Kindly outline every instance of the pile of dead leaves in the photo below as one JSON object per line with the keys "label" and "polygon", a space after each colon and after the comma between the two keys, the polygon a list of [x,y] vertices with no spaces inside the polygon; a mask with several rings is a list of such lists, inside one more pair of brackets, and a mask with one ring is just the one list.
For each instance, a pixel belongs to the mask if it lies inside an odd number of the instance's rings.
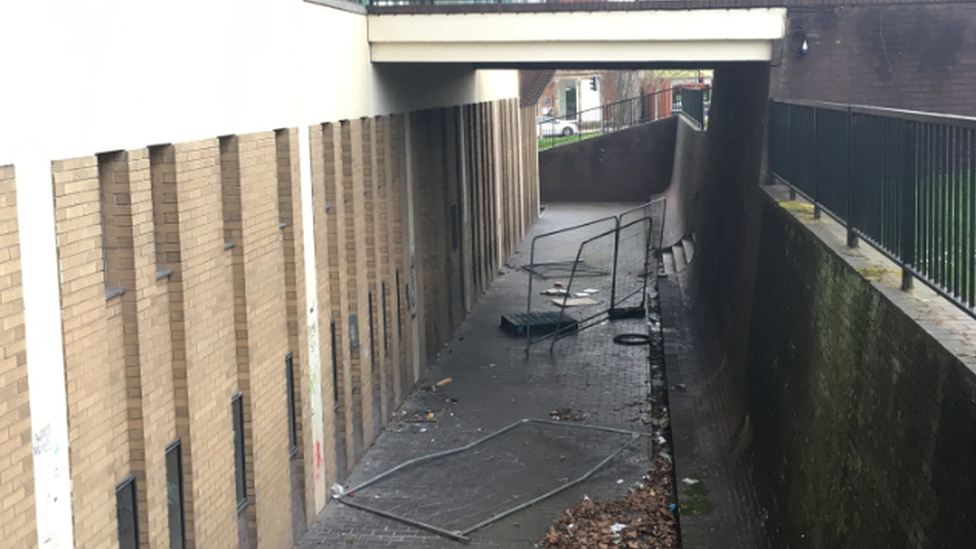
{"label": "pile of dead leaves", "polygon": [[671,505],[675,502],[670,460],[659,455],[654,459],[654,467],[640,482],[635,484],[627,498],[609,502],[594,501],[584,495],[579,504],[567,510],[553,522],[549,533],[540,541],[539,546],[560,549],[656,549],[675,548],[679,547],[677,525]]}

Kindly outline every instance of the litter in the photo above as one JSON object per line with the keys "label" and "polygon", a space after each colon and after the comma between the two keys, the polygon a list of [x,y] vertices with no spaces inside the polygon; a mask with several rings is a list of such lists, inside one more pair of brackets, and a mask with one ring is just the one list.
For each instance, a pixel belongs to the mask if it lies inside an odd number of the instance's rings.
{"label": "litter", "polygon": [[437,387],[442,387],[449,384],[453,381],[452,378],[448,377],[448,378],[443,379],[436,384]]}
{"label": "litter", "polygon": [[561,288],[550,288],[540,292],[540,295],[551,295],[560,296],[568,294],[568,290]]}
{"label": "litter", "polygon": [[700,481],[692,478],[686,478],[682,479],[682,482],[690,486],[693,485],[700,483]]}
{"label": "litter", "polygon": [[561,300],[563,299],[553,299],[552,301],[555,305],[566,308],[573,307],[578,307],[594,305],[598,304],[599,302],[588,297],[576,298]]}
{"label": "litter", "polygon": [[332,493],[334,498],[342,497],[345,493],[345,488],[337,483],[332,485]]}

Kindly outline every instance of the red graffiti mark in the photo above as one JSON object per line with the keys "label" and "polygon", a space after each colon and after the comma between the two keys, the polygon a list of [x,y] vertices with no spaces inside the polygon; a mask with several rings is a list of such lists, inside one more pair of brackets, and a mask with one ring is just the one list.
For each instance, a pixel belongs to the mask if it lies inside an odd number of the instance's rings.
{"label": "red graffiti mark", "polygon": [[321,444],[320,442],[316,442],[316,469],[322,468],[321,467],[322,463]]}

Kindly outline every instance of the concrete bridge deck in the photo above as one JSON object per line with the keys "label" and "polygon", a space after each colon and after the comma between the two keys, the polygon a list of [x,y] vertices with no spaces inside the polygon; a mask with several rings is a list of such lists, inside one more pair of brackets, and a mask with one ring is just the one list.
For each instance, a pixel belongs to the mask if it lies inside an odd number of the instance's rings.
{"label": "concrete bridge deck", "polygon": [[770,61],[773,41],[783,37],[785,30],[786,8],[727,10],[687,10],[521,13],[438,13],[410,15],[369,15],[367,27],[373,63],[473,63],[481,67],[522,67],[579,64],[590,67],[626,63],[700,63],[743,61]]}

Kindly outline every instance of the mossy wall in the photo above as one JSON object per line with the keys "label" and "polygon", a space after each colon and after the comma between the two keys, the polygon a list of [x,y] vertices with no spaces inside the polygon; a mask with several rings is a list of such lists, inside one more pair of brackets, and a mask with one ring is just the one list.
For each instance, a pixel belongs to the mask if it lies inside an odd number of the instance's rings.
{"label": "mossy wall", "polygon": [[768,198],[759,185],[765,180],[763,158],[769,68],[746,63],[718,66],[707,143],[704,185],[699,205],[697,250],[690,280],[695,301],[701,304],[696,319],[713,326],[726,356],[729,384],[726,393],[704,395],[721,403],[752,429],[745,452],[755,460],[753,482],[769,513],[765,525],[774,547],[810,548],[975,547],[976,538],[976,375],[784,208]]}
{"label": "mossy wall", "polygon": [[748,343],[746,393],[759,469],[765,472],[771,508],[791,547],[972,547],[976,540],[976,375],[784,209],[770,200],[764,200]]}

